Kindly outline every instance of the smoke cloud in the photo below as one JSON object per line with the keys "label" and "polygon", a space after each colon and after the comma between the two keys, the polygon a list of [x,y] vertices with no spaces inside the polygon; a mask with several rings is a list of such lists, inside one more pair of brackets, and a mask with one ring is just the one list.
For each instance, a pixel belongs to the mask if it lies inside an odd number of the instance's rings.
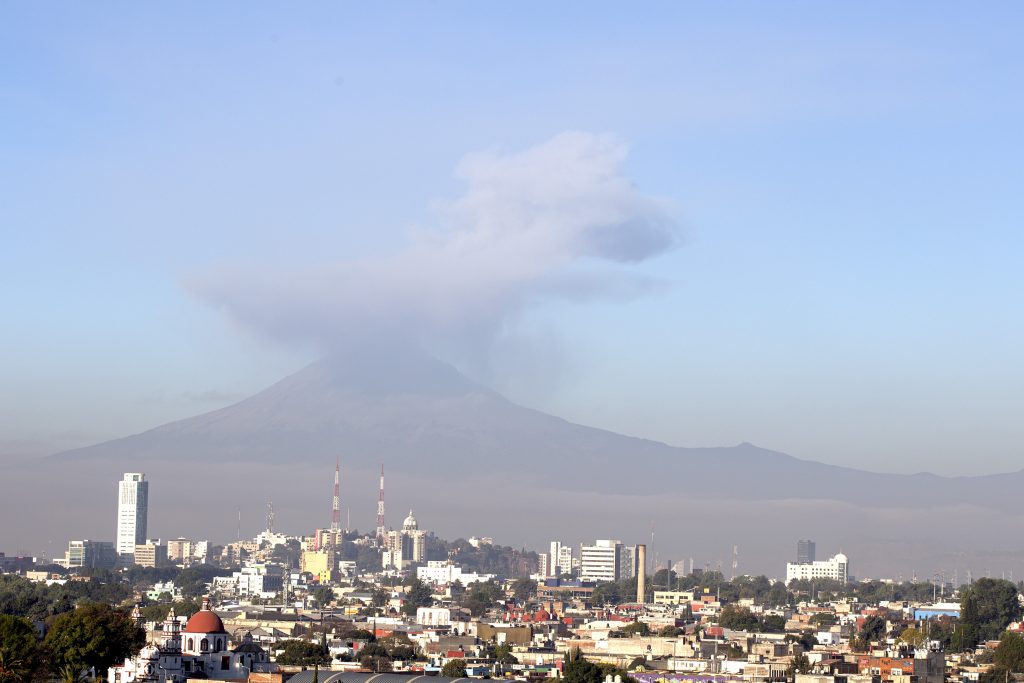
{"label": "smoke cloud", "polygon": [[248,327],[276,339],[320,343],[330,348],[358,339],[397,338],[425,345],[466,344],[487,348],[513,327],[512,321],[523,311],[548,301],[636,296],[655,283],[630,267],[674,247],[679,235],[666,202],[640,192],[622,173],[628,147],[613,136],[568,131],[534,147],[514,153],[484,152],[465,157],[456,167],[456,176],[467,184],[463,196],[439,206],[433,227],[412,232],[406,248],[386,257],[325,263],[300,270],[257,268],[222,268],[196,276],[187,284],[194,293]]}

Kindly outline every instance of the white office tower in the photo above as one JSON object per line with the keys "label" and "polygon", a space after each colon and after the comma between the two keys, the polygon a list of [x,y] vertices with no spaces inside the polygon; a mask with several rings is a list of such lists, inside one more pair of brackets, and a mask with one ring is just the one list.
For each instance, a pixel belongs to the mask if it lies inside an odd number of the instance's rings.
{"label": "white office tower", "polygon": [[573,569],[573,549],[571,545],[564,544],[559,541],[551,541],[550,548],[548,567],[549,576],[557,577],[563,574],[570,574]]}
{"label": "white office tower", "polygon": [[580,551],[580,578],[585,580],[602,581],[616,581],[620,579],[621,542],[617,540],[597,540],[594,545],[582,545]]}
{"label": "white office tower", "polygon": [[788,563],[786,583],[795,580],[804,580],[811,581],[825,579],[847,584],[849,578],[849,560],[845,554],[839,553],[828,560],[805,563]]}
{"label": "white office tower", "polygon": [[142,473],[125,473],[118,486],[118,513],[116,543],[116,550],[120,565],[132,565],[136,545],[146,544],[148,504],[148,485]]}

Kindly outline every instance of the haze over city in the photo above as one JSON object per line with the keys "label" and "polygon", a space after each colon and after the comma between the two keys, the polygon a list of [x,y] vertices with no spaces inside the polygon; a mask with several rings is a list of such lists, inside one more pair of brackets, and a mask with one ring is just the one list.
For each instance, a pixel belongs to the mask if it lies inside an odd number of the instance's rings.
{"label": "haze over city", "polygon": [[[1020,5],[1010,4],[794,4],[650,3],[643,11],[617,4],[309,4],[298,7],[180,4],[129,5],[13,4],[0,9],[0,216],[4,362],[0,368],[0,510],[7,521],[27,502],[52,499],[46,510],[0,527],[3,550],[57,554],[69,538],[102,537],[114,529],[108,495],[123,472],[146,471],[152,487],[152,530],[234,538],[239,508],[254,532],[272,496],[280,523],[311,530],[325,513],[336,456],[342,461],[345,501],[360,529],[372,528],[378,465],[388,463],[396,510],[412,507],[448,538],[488,533],[511,545],[542,547],[550,523],[573,542],[602,537],[647,540],[654,525],[662,556],[720,562],[739,544],[747,567],[777,576],[796,539],[817,536],[823,555],[845,550],[873,575],[969,567],[1024,571],[1024,551],[1006,535],[1024,520],[1011,503],[1022,474],[1024,351],[1022,220]],[[712,515],[727,529],[682,528]],[[569,426],[531,411],[644,441]],[[939,477],[872,478],[850,471]],[[212,419],[160,427],[224,408]],[[292,375],[285,386],[234,406]],[[436,495],[455,480],[459,496]],[[159,428],[135,441],[104,443]],[[763,465],[766,479],[743,479]]]}

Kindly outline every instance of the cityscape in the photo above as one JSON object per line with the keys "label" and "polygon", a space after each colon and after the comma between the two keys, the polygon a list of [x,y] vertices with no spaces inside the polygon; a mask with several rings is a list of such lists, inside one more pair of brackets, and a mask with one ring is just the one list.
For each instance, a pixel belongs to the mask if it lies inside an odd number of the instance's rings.
{"label": "cityscape", "polygon": [[0,683],[709,683],[1024,683],[1024,266],[1024,3],[640,0],[636,2],[408,0],[6,1],[0,13]]}
{"label": "cityscape", "polygon": [[[823,683],[940,683],[946,680],[987,681],[1003,670],[1002,659],[985,660],[1024,636],[1020,585],[1005,577],[911,579],[855,578],[845,553],[818,560],[816,541],[801,538],[779,578],[738,574],[735,558],[730,571],[695,566],[693,558],[656,565],[646,544],[604,538],[575,546],[556,539],[538,550],[509,548],[486,536],[445,541],[421,526],[411,509],[398,526],[389,523],[383,464],[380,471],[375,530],[361,535],[342,522],[340,457],[335,464],[329,523],[300,535],[276,529],[273,502],[267,502],[266,528],[253,538],[224,542],[182,537],[155,540],[147,536],[151,482],[143,472],[125,472],[108,507],[116,511],[115,540],[69,540],[64,556],[51,559],[0,555],[0,610],[21,610],[31,630],[43,631],[64,592],[84,598],[111,591],[130,611],[99,616],[80,608],[51,623],[47,639],[66,648],[68,633],[111,641],[94,652],[78,649],[79,661],[111,683],[182,683],[187,680],[303,681],[364,671],[455,679],[512,677],[526,680],[586,676],[645,682],[732,681]],[[4,650],[5,675],[13,679],[41,665],[30,658],[15,660]],[[11,639],[18,634],[8,616],[2,634]],[[107,622],[118,614],[127,636]],[[75,656],[50,651],[69,663]]]}

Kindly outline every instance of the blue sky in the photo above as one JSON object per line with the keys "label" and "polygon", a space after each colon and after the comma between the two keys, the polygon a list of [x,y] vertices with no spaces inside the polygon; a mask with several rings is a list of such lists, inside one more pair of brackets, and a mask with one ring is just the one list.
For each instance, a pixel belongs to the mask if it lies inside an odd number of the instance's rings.
{"label": "blue sky", "polygon": [[273,340],[213,307],[188,284],[204,273],[313,268],[336,260],[372,260],[403,252],[415,227],[435,224],[439,208],[464,196],[466,182],[454,172],[466,156],[487,149],[515,155],[571,130],[610,135],[630,149],[622,171],[640,191],[669,205],[684,238],[677,247],[629,267],[629,273],[661,283],[643,296],[541,301],[503,321],[531,350],[488,377],[516,400],[577,421],[684,445],[726,445],[746,440],[806,458],[887,471],[961,474],[1019,469],[1023,375],[1022,114],[1020,4],[893,3],[551,3],[265,4],[6,4],[0,12],[0,300],[6,321],[0,328],[0,454],[16,458],[114,437],[225,404],[272,382],[318,355],[316,344]]}

